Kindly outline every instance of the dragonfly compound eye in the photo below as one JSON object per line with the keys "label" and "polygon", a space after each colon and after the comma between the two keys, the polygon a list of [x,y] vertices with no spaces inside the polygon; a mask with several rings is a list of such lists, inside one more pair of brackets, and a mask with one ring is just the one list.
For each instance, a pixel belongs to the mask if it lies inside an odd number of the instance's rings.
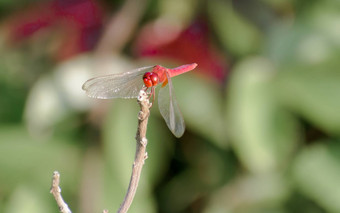
{"label": "dragonfly compound eye", "polygon": [[157,85],[159,81],[158,75],[155,73],[151,73],[150,76],[150,78],[152,82],[153,86]]}
{"label": "dragonfly compound eye", "polygon": [[153,73],[147,72],[143,75],[143,81],[146,87],[148,87],[148,88],[153,86],[152,79],[151,81],[150,75]]}
{"label": "dragonfly compound eye", "polygon": [[144,74],[143,79],[145,86],[148,87],[156,86],[158,84],[159,80],[158,75],[156,73],[148,72]]}

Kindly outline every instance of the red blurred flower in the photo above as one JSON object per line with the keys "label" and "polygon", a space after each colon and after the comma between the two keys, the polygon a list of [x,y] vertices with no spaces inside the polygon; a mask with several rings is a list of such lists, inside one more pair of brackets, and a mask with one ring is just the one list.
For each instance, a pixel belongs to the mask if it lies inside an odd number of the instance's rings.
{"label": "red blurred flower", "polygon": [[28,8],[15,15],[7,21],[6,25],[9,30],[9,40],[12,44],[16,44],[28,38],[39,31],[45,29],[56,33],[62,38],[59,38],[61,43],[54,57],[58,59],[65,59],[82,52],[93,49],[99,37],[102,27],[102,18],[103,20],[102,10],[99,4],[94,0],[54,0],[48,3],[42,2]]}
{"label": "red blurred flower", "polygon": [[205,24],[201,22],[195,23],[188,28],[182,31],[176,27],[168,25],[159,21],[146,25],[141,31],[135,44],[135,54],[140,57],[163,57],[172,58],[181,61],[181,63],[191,63],[195,62],[198,63],[200,70],[220,81],[223,81],[227,72],[227,64],[225,59],[223,56],[211,43],[208,36],[208,30]]}

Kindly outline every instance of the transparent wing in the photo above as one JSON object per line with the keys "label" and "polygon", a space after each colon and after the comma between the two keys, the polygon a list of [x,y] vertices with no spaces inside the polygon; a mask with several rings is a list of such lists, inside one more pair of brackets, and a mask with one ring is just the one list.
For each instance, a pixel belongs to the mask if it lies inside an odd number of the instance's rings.
{"label": "transparent wing", "polygon": [[103,76],[93,78],[86,81],[83,85],[82,89],[86,91],[86,93],[89,97],[101,99],[122,98],[136,98],[139,92],[142,88],[144,84],[142,77],[144,73],[152,69],[153,65],[148,67],[145,67],[122,73]]}
{"label": "transparent wing", "polygon": [[185,127],[184,120],[175,97],[171,80],[167,71],[166,73],[168,79],[168,83],[165,87],[161,88],[160,89],[158,99],[159,109],[161,114],[166,122],[168,127],[174,135],[178,138],[182,136],[185,130]]}

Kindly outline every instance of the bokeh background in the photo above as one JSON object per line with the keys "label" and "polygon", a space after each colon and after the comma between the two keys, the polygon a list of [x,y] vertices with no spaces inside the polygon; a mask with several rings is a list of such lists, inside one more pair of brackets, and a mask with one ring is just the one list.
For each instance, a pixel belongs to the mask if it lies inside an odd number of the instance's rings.
{"label": "bokeh background", "polygon": [[186,123],[186,132],[182,138],[176,139],[168,129],[157,108],[153,106],[148,129],[148,158],[143,170],[139,187],[130,212],[193,213],[302,213],[340,212],[340,2],[333,0],[229,0],[48,0],[0,0],[0,213],[35,213],[58,212],[57,205],[49,192],[53,170],[61,172],[62,193],[73,212],[91,213],[100,212],[105,208],[115,212],[123,200],[129,181],[134,154],[138,107],[136,100],[94,100],[87,97],[80,88],[88,78],[104,74],[123,72],[139,67],[160,64],[169,67],[195,62],[199,65],[197,69],[173,79],[176,96]]}

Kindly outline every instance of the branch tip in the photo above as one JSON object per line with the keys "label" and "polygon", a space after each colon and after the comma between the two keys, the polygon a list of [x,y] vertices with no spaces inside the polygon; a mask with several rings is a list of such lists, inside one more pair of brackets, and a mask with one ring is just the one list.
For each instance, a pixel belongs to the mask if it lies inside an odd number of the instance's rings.
{"label": "branch tip", "polygon": [[61,213],[71,213],[71,211],[68,206],[63,199],[61,195],[61,188],[59,187],[60,179],[60,175],[58,171],[54,171],[52,177],[52,182],[50,192],[54,197],[56,201],[58,206]]}
{"label": "branch tip", "polygon": [[145,101],[148,97],[147,93],[143,90],[140,90],[139,95],[138,94],[137,100],[140,102]]}

